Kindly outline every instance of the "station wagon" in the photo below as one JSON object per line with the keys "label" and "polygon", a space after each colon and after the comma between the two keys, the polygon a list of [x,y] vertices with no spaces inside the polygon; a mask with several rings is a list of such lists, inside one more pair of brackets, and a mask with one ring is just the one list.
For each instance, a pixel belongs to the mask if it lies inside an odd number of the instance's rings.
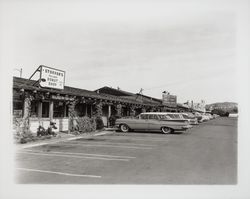
{"label": "station wagon", "polygon": [[175,131],[184,131],[191,127],[190,126],[187,120],[175,120],[171,118],[164,113],[160,112],[145,112],[147,113],[142,113],[137,116],[138,117],[130,118],[121,118],[116,120],[116,127],[117,127],[123,132],[127,132],[130,130],[137,130],[156,131],[160,131],[165,134],[173,133]]}

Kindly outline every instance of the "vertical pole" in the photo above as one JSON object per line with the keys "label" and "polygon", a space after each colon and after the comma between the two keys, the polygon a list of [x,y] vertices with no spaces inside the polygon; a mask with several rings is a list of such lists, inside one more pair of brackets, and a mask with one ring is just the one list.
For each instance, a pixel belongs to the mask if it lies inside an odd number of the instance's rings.
{"label": "vertical pole", "polygon": [[108,114],[107,123],[107,127],[109,127],[111,125],[109,121],[110,115],[111,117],[111,105],[108,105]]}
{"label": "vertical pole", "polygon": [[111,115],[111,105],[108,105],[108,119]]}
{"label": "vertical pole", "polygon": [[22,133],[27,133],[29,130],[29,120],[30,114],[31,104],[31,100],[29,94],[25,94],[24,104],[23,119],[23,129]]}
{"label": "vertical pole", "polygon": [[54,105],[53,101],[50,101],[49,104],[49,117],[51,123],[53,120],[53,105]]}
{"label": "vertical pole", "polygon": [[89,116],[87,115],[88,113],[87,111],[88,107],[88,106],[85,102],[85,116]]}
{"label": "vertical pole", "polygon": [[39,125],[41,125],[42,111],[42,102],[39,101],[38,104],[38,117]]}
{"label": "vertical pole", "polygon": [[66,103],[64,101],[64,113],[63,117],[66,117],[67,107]]}

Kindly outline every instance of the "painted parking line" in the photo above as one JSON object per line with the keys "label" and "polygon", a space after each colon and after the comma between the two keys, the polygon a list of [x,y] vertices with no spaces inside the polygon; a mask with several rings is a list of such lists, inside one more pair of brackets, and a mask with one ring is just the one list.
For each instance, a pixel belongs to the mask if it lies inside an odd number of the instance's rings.
{"label": "painted parking line", "polygon": [[[139,146],[146,147],[153,147],[156,145],[150,145],[135,143],[125,143],[109,142],[103,141],[102,143],[106,144],[117,145],[121,145],[126,144],[128,146],[136,146],[137,148],[137,146],[141,147]],[[88,141],[71,141],[67,143],[81,143],[85,144],[83,143],[89,144],[90,142]],[[95,141],[91,141],[92,144],[93,143],[98,144],[101,142],[97,140]],[[63,142],[66,143],[68,142]]]}
{"label": "painted parking line", "polygon": [[116,148],[120,148],[135,149],[154,149],[150,147],[138,147],[134,146],[122,145],[111,145],[95,144],[86,144],[78,143],[72,144],[68,143],[64,142],[66,143],[61,144],[63,143],[59,144],[54,144],[53,146],[57,145],[70,146],[74,146],[89,147],[103,147]]}
{"label": "painted parking line", "polygon": [[61,157],[73,158],[86,159],[104,160],[115,161],[129,161],[129,159],[115,158],[109,158],[99,157],[83,156],[66,155],[57,154],[43,153],[25,152],[19,151],[19,152],[16,153],[27,154],[31,155],[46,156]]}
{"label": "painted parking line", "polygon": [[50,153],[70,155],[79,155],[99,157],[115,158],[124,158],[133,159],[137,157],[125,156],[109,155],[99,154],[82,153],[80,153],[74,152],[76,153],[74,153],[62,151],[49,151],[45,152],[47,151],[37,150],[24,150],[24,152],[33,152],[46,153]]}
{"label": "painted parking line", "polygon": [[101,178],[101,176],[93,175],[87,175],[77,174],[67,173],[59,172],[44,170],[33,169],[27,168],[17,168],[15,169],[24,171],[33,172],[37,172],[44,173],[53,174],[62,175],[76,177],[81,177],[96,178]]}
{"label": "painted parking line", "polygon": [[148,141],[157,141],[164,142],[168,142],[169,140],[164,139],[166,138],[161,139],[149,137],[143,137],[135,136],[137,137],[129,136],[118,136],[116,137],[111,136],[107,137],[107,139],[114,140],[120,140],[129,139],[133,140]]}

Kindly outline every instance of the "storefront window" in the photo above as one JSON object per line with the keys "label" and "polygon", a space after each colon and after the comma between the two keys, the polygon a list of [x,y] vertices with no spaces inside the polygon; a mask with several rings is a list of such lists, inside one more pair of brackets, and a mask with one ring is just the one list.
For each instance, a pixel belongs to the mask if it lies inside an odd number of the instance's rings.
{"label": "storefront window", "polygon": [[19,101],[13,101],[13,110],[22,110],[23,108],[23,103],[20,99]]}
{"label": "storefront window", "polygon": [[21,101],[13,101],[13,114],[14,118],[21,118],[23,114],[23,102]]}
{"label": "storefront window", "polygon": [[54,111],[53,115],[55,118],[58,117],[67,117],[68,115],[68,108],[64,102],[58,101],[54,101]]}
{"label": "storefront window", "polygon": [[75,108],[75,112],[76,111],[78,116],[81,117],[86,116],[87,109],[86,111],[87,107],[87,105],[86,104],[78,103],[80,104],[76,104]]}

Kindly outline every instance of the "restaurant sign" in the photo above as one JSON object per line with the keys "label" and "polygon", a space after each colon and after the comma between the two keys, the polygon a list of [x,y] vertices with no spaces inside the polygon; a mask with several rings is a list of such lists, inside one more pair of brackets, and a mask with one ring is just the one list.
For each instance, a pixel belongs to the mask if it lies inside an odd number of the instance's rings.
{"label": "restaurant sign", "polygon": [[167,94],[163,93],[162,98],[162,104],[170,107],[176,107],[177,105],[177,96],[175,95],[170,95],[168,92]]}
{"label": "restaurant sign", "polygon": [[65,71],[60,70],[45,66],[41,65],[43,66],[40,66],[40,85],[41,87],[45,87],[59,89],[64,89],[65,79]]}
{"label": "restaurant sign", "polygon": [[51,99],[58,100],[72,101],[74,100],[74,97],[67,96],[55,95],[51,95]]}

